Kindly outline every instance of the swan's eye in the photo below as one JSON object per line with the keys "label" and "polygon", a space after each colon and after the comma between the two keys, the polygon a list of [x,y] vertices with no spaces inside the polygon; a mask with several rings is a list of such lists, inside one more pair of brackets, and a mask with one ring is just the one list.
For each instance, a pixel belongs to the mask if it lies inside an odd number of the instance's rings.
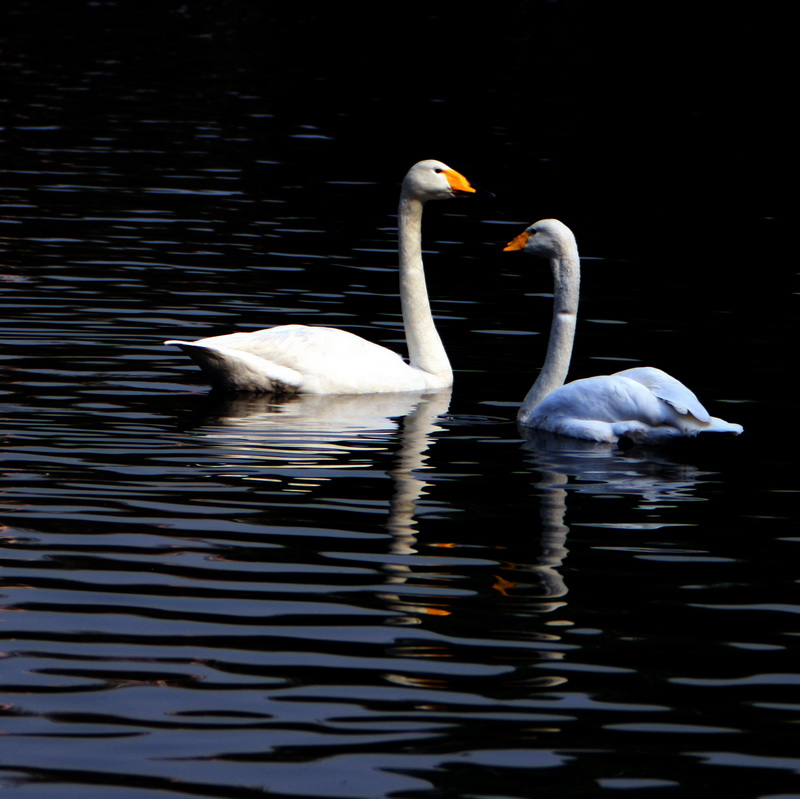
{"label": "swan's eye", "polygon": [[444,171],[440,168],[435,168],[434,171],[438,174],[443,172]]}

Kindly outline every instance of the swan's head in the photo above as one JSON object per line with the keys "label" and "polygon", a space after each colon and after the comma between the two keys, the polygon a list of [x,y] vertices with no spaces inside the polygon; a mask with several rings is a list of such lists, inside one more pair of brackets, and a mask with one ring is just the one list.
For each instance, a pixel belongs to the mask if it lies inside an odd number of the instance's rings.
{"label": "swan's head", "polygon": [[545,219],[532,224],[505,246],[504,251],[514,251],[521,250],[527,253],[547,257],[563,254],[567,250],[577,249],[574,235],[568,227],[556,219]]}
{"label": "swan's head", "polygon": [[417,163],[409,170],[403,181],[403,194],[424,202],[430,199],[445,199],[458,196],[468,196],[477,192],[465,177],[442,162],[435,160],[425,160]]}

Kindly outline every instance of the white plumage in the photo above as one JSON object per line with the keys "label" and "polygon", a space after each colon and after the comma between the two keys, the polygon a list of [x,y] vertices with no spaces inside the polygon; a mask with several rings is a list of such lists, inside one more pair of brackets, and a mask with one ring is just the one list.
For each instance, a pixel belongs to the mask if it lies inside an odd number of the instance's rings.
{"label": "white plumage", "polygon": [[534,223],[507,245],[506,251],[520,250],[549,258],[554,278],[554,312],[546,358],[540,374],[521,405],[518,415],[518,423],[530,428],[592,441],[616,442],[623,437],[639,442],[653,443],[710,432],[741,434],[743,427],[711,416],[691,390],[662,370],[651,367],[637,367],[613,374],[576,380],[565,385],[573,346],[579,296],[580,266],[577,245],[572,231],[560,221],[549,219]]}
{"label": "white plumage", "polygon": [[319,394],[360,394],[414,391],[452,386],[453,373],[433,320],[428,299],[422,259],[421,224],[424,203],[429,200],[465,196],[475,192],[465,177],[439,161],[425,160],[414,165],[403,179],[398,214],[400,295],[409,355],[408,364],[395,352],[340,329],[299,325],[284,325],[252,332],[241,332],[190,341],[169,340],[164,343],[178,346],[197,364],[214,387],[230,390],[284,394],[304,393]]}

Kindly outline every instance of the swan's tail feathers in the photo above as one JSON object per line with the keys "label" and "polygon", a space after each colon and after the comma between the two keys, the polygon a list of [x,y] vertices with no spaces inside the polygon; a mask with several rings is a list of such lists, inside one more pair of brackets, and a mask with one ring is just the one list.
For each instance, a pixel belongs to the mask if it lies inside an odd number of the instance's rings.
{"label": "swan's tail feathers", "polygon": [[710,417],[708,424],[699,430],[700,433],[709,432],[730,434],[738,436],[743,433],[743,425],[736,423],[731,423],[716,417]]}
{"label": "swan's tail feathers", "polygon": [[626,422],[618,423],[613,426],[615,432],[619,437],[635,443],[656,444],[698,438],[705,438],[707,433],[739,436],[743,431],[742,424],[730,423],[718,418],[709,416],[708,422],[700,422],[689,415],[682,417],[680,424],[665,424],[642,428],[639,422]]}
{"label": "swan's tail feathers", "polygon": [[164,344],[177,346],[194,361],[214,388],[230,391],[243,391],[280,394],[294,394],[299,392],[303,382],[301,374],[294,370],[274,363],[247,352],[219,346],[213,347],[195,342],[168,340]]}
{"label": "swan's tail feathers", "polygon": [[744,431],[742,425],[735,423],[730,423],[722,419],[712,416],[706,412],[704,419],[698,419],[693,413],[686,413],[677,417],[668,424],[668,426],[674,425],[674,429],[681,435],[691,437],[704,436],[708,433],[733,435],[738,436]]}

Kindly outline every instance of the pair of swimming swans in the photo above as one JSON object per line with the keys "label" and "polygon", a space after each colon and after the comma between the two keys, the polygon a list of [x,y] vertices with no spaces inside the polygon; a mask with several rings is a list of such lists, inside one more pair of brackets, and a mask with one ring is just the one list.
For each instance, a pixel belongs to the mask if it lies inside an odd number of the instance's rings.
{"label": "pair of swimming swans", "polygon": [[[466,177],[439,161],[425,160],[413,165],[403,180],[398,211],[400,296],[409,354],[408,364],[393,351],[336,328],[285,325],[247,333],[236,333],[190,341],[168,340],[192,358],[215,387],[231,390],[285,394],[363,394],[434,390],[452,386],[453,373],[430,310],[422,261],[421,225],[424,203],[432,199],[447,199],[476,193]],[[648,367],[630,369],[613,375],[589,378],[564,385],[571,357],[579,292],[579,257],[573,233],[557,220],[543,220],[532,225],[505,248],[549,257],[555,280],[554,314],[545,365],[522,405],[517,420],[525,426],[582,439],[615,442],[624,437],[639,441],[659,441],[708,431],[740,434],[742,427],[711,417],[688,388],[662,371]]]}

